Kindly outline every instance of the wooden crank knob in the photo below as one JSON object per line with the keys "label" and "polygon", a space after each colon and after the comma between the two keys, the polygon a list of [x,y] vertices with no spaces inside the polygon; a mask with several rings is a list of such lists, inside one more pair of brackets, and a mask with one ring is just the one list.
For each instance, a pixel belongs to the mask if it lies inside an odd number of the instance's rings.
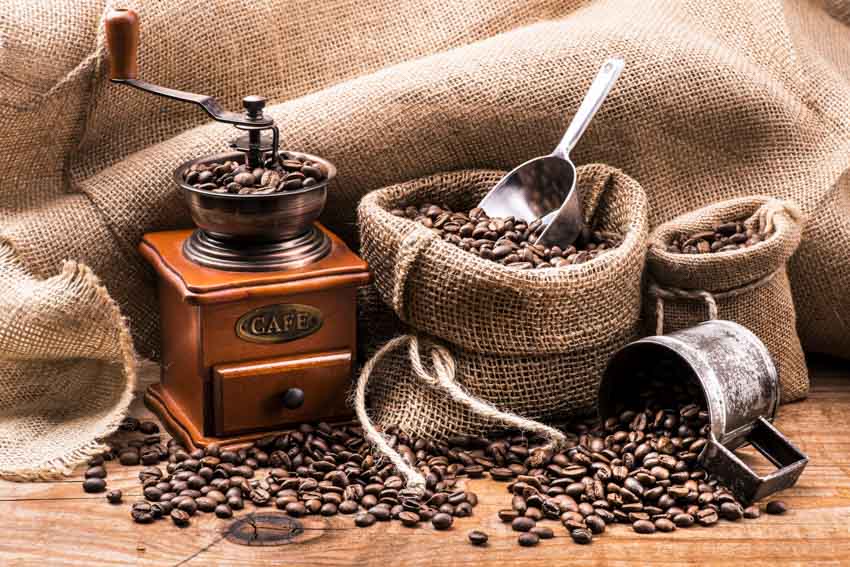
{"label": "wooden crank knob", "polygon": [[136,12],[129,9],[118,8],[109,11],[105,21],[106,36],[111,80],[138,79],[138,67],[137,56],[139,41],[139,18]]}
{"label": "wooden crank knob", "polygon": [[304,402],[304,391],[299,388],[288,388],[283,395],[283,405],[288,409],[292,410],[300,408]]}

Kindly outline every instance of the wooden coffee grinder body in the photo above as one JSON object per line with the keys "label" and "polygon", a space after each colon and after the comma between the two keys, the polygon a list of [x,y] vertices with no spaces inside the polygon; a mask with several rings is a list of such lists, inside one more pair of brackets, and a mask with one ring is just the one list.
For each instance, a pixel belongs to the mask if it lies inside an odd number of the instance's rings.
{"label": "wooden coffee grinder body", "polygon": [[302,422],[345,419],[351,416],[345,402],[354,367],[356,348],[356,289],[370,281],[366,264],[329,231],[318,225],[330,238],[333,246],[327,256],[302,268],[274,272],[231,272],[203,267],[186,259],[181,247],[192,231],[171,231],[145,235],[139,250],[157,271],[162,335],[162,381],[148,389],[146,402],[181,440],[194,447],[215,443],[237,445]]}

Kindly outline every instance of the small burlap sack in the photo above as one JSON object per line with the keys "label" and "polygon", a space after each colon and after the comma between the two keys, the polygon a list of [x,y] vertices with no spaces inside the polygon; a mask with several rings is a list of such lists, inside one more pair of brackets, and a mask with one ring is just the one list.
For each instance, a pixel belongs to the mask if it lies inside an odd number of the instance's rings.
{"label": "small burlap sack", "polygon": [[[748,328],[765,343],[776,365],[780,380],[782,403],[793,401],[806,397],[809,389],[808,371],[800,342],[796,332],[796,315],[786,268],[787,262],[799,245],[802,226],[802,214],[796,203],[759,196],[729,200],[683,215],[657,228],[652,235],[647,259],[648,285],[645,303],[648,322],[654,324],[655,335],[692,326],[705,320],[719,318],[734,321]],[[766,236],[764,241],[742,249],[708,254],[683,254],[666,250],[674,237],[710,230],[721,223],[744,220],[746,226]]]}
{"label": "small burlap sack", "polygon": [[[409,433],[436,439],[455,434],[480,434],[495,428],[513,427],[536,432],[556,445],[564,435],[533,420],[549,420],[592,407],[599,379],[610,355],[634,336],[640,312],[640,286],[648,231],[646,197],[638,184],[620,171],[602,164],[579,167],[577,185],[581,192],[588,223],[596,229],[621,233],[625,238],[619,247],[584,264],[541,270],[516,270],[478,257],[440,239],[436,233],[411,220],[393,215],[391,209],[435,201],[461,211],[473,207],[504,174],[498,171],[468,170],[439,174],[375,191],[362,199],[358,212],[363,257],[371,266],[379,295],[414,332],[390,340],[364,367],[356,388],[355,407],[363,425],[380,450],[387,449],[369,420],[396,426]],[[367,383],[371,402],[371,419],[366,413]]]}

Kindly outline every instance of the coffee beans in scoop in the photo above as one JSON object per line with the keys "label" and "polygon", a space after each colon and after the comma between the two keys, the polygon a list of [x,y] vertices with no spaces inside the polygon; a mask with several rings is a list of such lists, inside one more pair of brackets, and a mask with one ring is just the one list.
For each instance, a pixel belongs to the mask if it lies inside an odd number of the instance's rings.
{"label": "coffee beans in scoop", "polygon": [[766,239],[770,235],[760,234],[752,228],[746,227],[742,221],[720,224],[708,230],[687,235],[677,235],[667,247],[668,252],[688,254],[704,254],[733,251],[752,246]]}
{"label": "coffee beans in scoop", "polygon": [[563,249],[559,246],[545,247],[535,243],[545,227],[539,219],[529,222],[511,217],[490,217],[480,208],[474,208],[467,212],[455,212],[443,205],[425,204],[419,207],[409,206],[393,209],[391,214],[413,220],[438,233],[443,240],[480,257],[516,269],[552,268],[588,262],[600,255],[617,247],[622,241],[621,235],[610,232],[585,229],[579,236],[575,243]]}
{"label": "coffee beans in scoop", "polygon": [[275,163],[267,159],[263,167],[251,168],[246,165],[231,161],[201,163],[193,165],[183,173],[184,182],[197,189],[208,190],[214,193],[225,193],[242,195],[267,194],[296,190],[312,186],[325,180],[326,173],[321,165],[298,155],[282,152],[280,161]]}

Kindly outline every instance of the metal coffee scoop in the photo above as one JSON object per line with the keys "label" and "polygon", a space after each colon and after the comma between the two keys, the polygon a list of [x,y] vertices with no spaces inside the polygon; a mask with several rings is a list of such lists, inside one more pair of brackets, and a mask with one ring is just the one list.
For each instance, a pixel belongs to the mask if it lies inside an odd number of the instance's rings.
{"label": "metal coffee scoop", "polygon": [[564,248],[572,243],[581,232],[584,222],[581,200],[575,187],[576,169],[568,155],[580,138],[612,88],[624,66],[624,60],[611,58],[605,62],[593,82],[561,141],[551,155],[534,158],[520,165],[503,177],[478,205],[491,217],[502,217],[513,216],[529,222],[542,217],[545,228],[536,242],[547,247],[557,245]]}
{"label": "metal coffee scoop", "polygon": [[[662,336],[651,336],[628,344],[613,356],[601,380],[599,391],[599,412],[602,420],[619,415],[619,411],[631,401],[639,399],[649,381],[660,380],[674,384],[694,379],[702,392],[709,415],[710,430],[707,442],[698,457],[703,467],[729,488],[741,502],[747,504],[794,485],[808,462],[808,458],[772,425],[779,404],[780,386],[776,369],[765,345],[748,329],[732,321],[714,320]],[[778,469],[765,475],[758,474],[733,451],[748,444],[752,445]]]}

